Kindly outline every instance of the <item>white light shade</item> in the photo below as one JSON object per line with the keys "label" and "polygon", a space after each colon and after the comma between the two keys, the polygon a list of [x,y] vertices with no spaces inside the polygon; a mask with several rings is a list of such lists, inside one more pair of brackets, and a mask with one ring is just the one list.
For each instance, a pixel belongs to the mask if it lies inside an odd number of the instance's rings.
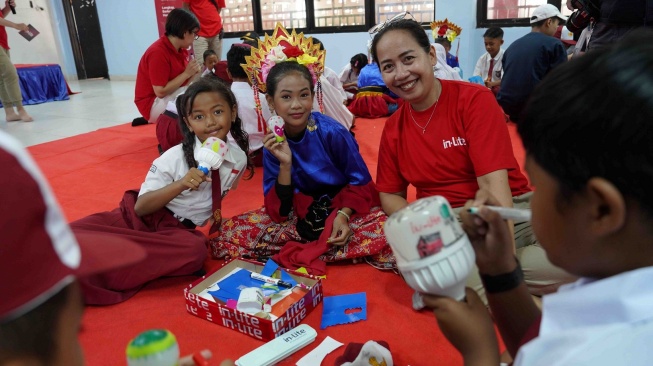
{"label": "white light shade", "polygon": [[440,196],[433,196],[415,201],[408,206],[390,216],[384,226],[384,231],[388,242],[394,252],[398,267],[409,286],[419,292],[451,297],[461,301],[464,297],[464,288],[466,280],[470,272],[474,267],[475,255],[470,242],[457,220],[447,200]]}

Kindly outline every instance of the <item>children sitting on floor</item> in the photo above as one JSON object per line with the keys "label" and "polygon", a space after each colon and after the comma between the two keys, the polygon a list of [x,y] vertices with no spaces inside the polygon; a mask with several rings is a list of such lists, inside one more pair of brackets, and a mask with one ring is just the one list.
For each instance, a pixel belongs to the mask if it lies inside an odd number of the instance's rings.
{"label": "children sitting on floor", "polygon": [[358,77],[362,68],[368,64],[368,57],[364,54],[360,53],[355,55],[351,58],[349,63],[343,68],[339,75],[339,78],[344,90],[348,93],[348,100],[352,100],[358,89]]}
{"label": "children sitting on floor", "polygon": [[[260,92],[256,97],[261,104],[257,105],[256,99],[252,97],[252,89],[247,75],[241,65],[246,63],[245,57],[250,55],[252,47],[248,44],[233,44],[227,54],[227,72],[232,80],[231,89],[235,96],[238,106],[238,114],[243,124],[244,131],[247,132],[249,141],[249,155],[255,166],[262,166],[263,156],[263,139],[266,133],[266,121],[271,117],[271,112],[264,95]],[[260,108],[261,115],[256,111]]]}
{"label": "children sitting on floor", "polygon": [[[202,78],[190,86],[184,94],[178,98],[176,104],[179,115],[179,124],[184,138],[181,144],[173,146],[154,161],[139,190],[126,190],[119,208],[109,212],[98,213],[71,223],[71,227],[78,233],[104,233],[118,238],[127,237],[136,242],[147,252],[148,258],[146,264],[126,267],[119,271],[88,277],[82,281],[86,303],[103,305],[121,302],[131,297],[147,282],[163,276],[189,275],[201,271],[207,255],[207,236],[195,228],[212,222],[210,233],[215,233],[220,226],[222,198],[229,190],[235,188],[240,178],[251,176],[253,168],[246,154],[248,147],[247,135],[237,114],[236,100],[230,89],[222,82],[209,78]],[[215,137],[228,143],[229,149],[219,169],[207,175],[197,168],[196,153],[208,137]],[[227,141],[227,136],[230,131],[235,141]]]}
{"label": "children sitting on floor", "polygon": [[490,88],[495,95],[497,95],[499,91],[503,74],[502,61],[504,51],[501,47],[504,42],[503,37],[504,33],[502,29],[498,27],[492,27],[487,29],[483,36],[485,48],[487,52],[480,57],[476,64],[473,74],[475,76],[480,76],[484,81],[486,87]]}
{"label": "children sitting on floor", "polygon": [[358,92],[348,106],[348,108],[356,117],[371,118],[375,118],[384,117],[393,114],[398,108],[402,101],[388,88],[383,80],[378,64],[375,62],[371,62],[363,67],[359,73],[358,82]]}
{"label": "children sitting on floor", "polygon": [[[527,153],[526,168],[536,189],[532,199],[533,228],[551,262],[580,277],[577,282],[560,288],[557,293],[544,296],[541,312],[528,294],[519,262],[515,260],[507,224],[498,214],[482,205],[496,205],[497,201],[485,191],[480,191],[465,207],[481,206],[480,217],[462,213],[463,225],[474,246],[478,268],[484,283],[492,315],[508,350],[515,359],[514,365],[649,365],[651,360],[650,344],[653,332],[653,197],[649,192],[653,181],[653,88],[653,31],[641,30],[632,32],[610,48],[594,51],[552,71],[535,90],[518,129]],[[466,364],[497,366],[499,348],[490,316],[474,292],[468,289],[466,301],[424,295],[425,303],[433,308],[442,332],[462,354]]]}
{"label": "children sitting on floor", "polygon": [[283,49],[286,54],[252,52],[245,69],[259,87],[266,88],[266,97],[269,105],[284,122],[284,139],[278,140],[273,132],[264,137],[264,207],[234,217],[224,222],[220,236],[210,241],[212,254],[215,258],[236,257],[241,256],[257,258],[274,256],[274,261],[287,268],[305,267],[312,274],[324,275],[326,268],[325,261],[363,259],[380,268],[393,268],[394,262],[390,249],[381,230],[385,217],[378,205],[378,194],[366,165],[358,150],[358,145],[347,129],[331,118],[318,112],[312,112],[316,74],[322,72],[325,53],[308,39],[288,33],[278,22],[274,32],[276,37],[266,39],[265,49],[275,49],[279,43],[291,45]]}

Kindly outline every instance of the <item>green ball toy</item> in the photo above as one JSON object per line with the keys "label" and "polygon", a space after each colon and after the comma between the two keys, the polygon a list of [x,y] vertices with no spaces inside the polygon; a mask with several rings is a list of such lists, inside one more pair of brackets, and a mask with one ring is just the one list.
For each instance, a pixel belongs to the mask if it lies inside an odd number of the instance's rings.
{"label": "green ball toy", "polygon": [[174,366],[178,365],[180,353],[178,344],[176,338],[170,331],[163,329],[151,329],[143,332],[129,342],[126,351],[127,362],[128,366]]}

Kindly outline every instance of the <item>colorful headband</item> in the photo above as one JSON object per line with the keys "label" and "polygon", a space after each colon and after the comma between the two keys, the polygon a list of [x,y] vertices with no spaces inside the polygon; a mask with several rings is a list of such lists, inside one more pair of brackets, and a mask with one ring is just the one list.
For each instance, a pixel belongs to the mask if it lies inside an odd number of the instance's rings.
{"label": "colorful headband", "polygon": [[438,38],[446,38],[449,42],[453,42],[462,32],[462,28],[459,26],[449,21],[445,17],[445,21],[434,21],[430,23],[434,40]]}
{"label": "colorful headband", "polygon": [[251,80],[255,80],[258,85],[259,90],[265,93],[267,89],[266,84],[267,76],[271,68],[279,62],[290,61],[295,61],[308,68],[316,85],[324,69],[325,51],[320,49],[320,45],[314,42],[312,37],[305,38],[303,33],[296,34],[294,28],[290,34],[280,23],[277,23],[272,36],[265,34],[264,41],[260,42],[258,48],[252,47],[251,55],[245,57],[246,63],[241,65]]}
{"label": "colorful headband", "polygon": [[320,44],[314,43],[312,37],[305,38],[303,32],[298,34],[293,30],[290,34],[280,23],[276,23],[275,29],[272,36],[265,34],[264,41],[259,41],[258,48],[252,47],[250,56],[245,57],[246,63],[241,65],[251,81],[259,123],[265,125],[259,98],[259,91],[265,93],[267,89],[266,81],[270,71],[277,63],[287,61],[294,61],[307,67],[313,79],[316,90],[320,112],[324,113],[322,90],[320,78],[324,70],[325,51],[321,49]]}

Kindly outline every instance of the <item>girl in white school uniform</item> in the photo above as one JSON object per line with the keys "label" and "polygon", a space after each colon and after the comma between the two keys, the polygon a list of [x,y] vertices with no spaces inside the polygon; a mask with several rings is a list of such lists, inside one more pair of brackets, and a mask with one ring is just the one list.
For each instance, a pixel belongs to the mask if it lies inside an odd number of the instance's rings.
{"label": "girl in white school uniform", "polygon": [[[86,304],[106,305],[123,301],[131,297],[147,282],[163,276],[189,275],[201,270],[207,255],[207,236],[195,228],[212,222],[211,233],[219,228],[221,220],[221,200],[229,190],[235,188],[239,179],[245,174],[249,178],[253,173],[253,166],[247,157],[248,139],[237,113],[237,107],[234,95],[226,85],[216,80],[204,78],[190,86],[185,93],[177,98],[180,128],[184,136],[182,143],[169,149],[154,161],[140,189],[126,191],[119,208],[112,211],[94,214],[70,224],[74,231],[102,232],[129,238],[142,246],[147,253],[147,259],[144,263],[82,280]],[[197,168],[195,154],[208,137],[216,137],[228,143],[229,150],[220,168],[207,175]],[[235,141],[226,138],[230,131]]]}

